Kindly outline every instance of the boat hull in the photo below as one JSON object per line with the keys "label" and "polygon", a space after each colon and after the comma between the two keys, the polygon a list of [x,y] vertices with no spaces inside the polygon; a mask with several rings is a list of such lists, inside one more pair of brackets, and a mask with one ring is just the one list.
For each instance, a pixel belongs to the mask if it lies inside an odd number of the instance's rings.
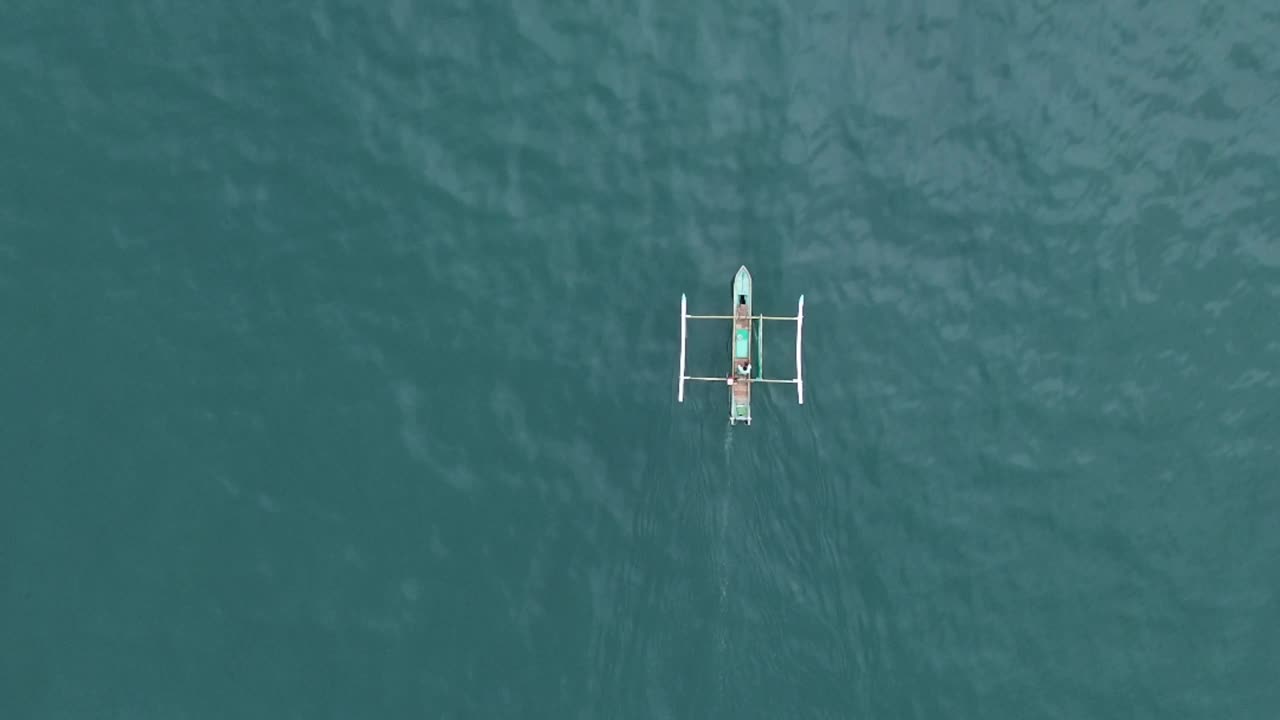
{"label": "boat hull", "polygon": [[743,363],[753,364],[751,349],[753,341],[752,320],[752,278],[746,267],[742,266],[736,273],[733,284],[733,303],[731,307],[733,318],[733,330],[731,342],[730,392],[731,396],[730,421],[732,425],[741,422],[749,425],[751,421],[751,382],[750,371],[745,377],[739,369]]}

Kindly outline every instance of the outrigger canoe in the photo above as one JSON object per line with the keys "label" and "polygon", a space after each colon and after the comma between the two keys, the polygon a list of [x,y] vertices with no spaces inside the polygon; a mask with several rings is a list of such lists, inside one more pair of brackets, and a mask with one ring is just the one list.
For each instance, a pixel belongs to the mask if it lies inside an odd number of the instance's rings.
{"label": "outrigger canoe", "polygon": [[[799,405],[803,403],[802,341],[804,296],[799,297],[797,315],[792,317],[753,315],[752,278],[747,268],[742,265],[734,276],[732,313],[728,315],[690,315],[687,311],[687,297],[681,294],[681,341],[679,375],[678,401],[683,403],[685,381],[725,382],[730,387],[730,424],[751,424],[751,387],[756,383],[773,383],[794,384],[797,389]],[[730,356],[731,364],[727,377],[690,376],[686,374],[687,323],[688,319],[731,320]],[[788,379],[765,378],[763,374],[763,329],[765,321],[796,322],[796,377]],[[753,339],[756,350],[752,354]]]}

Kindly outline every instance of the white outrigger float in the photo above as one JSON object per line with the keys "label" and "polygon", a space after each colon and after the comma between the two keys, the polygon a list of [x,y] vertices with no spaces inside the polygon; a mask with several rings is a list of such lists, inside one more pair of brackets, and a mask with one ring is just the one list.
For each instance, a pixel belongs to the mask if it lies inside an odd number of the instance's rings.
{"label": "white outrigger float", "polygon": [[[756,383],[794,384],[798,392],[798,404],[803,404],[802,340],[804,295],[799,298],[797,315],[793,317],[752,315],[752,278],[746,267],[742,266],[738,270],[733,283],[733,315],[688,315],[686,295],[681,295],[681,345],[680,352],[678,402],[684,402],[684,385],[686,381],[702,381],[726,383],[730,386],[730,424],[751,424],[751,386]],[[733,333],[731,343],[731,368],[729,374],[723,377],[686,376],[686,355],[687,323],[689,319],[706,320],[733,320]],[[796,322],[795,364],[797,377],[791,379],[771,379],[763,377],[763,327],[765,321]],[[756,375],[752,376],[752,334],[756,340]],[[753,334],[753,320],[758,324]]]}

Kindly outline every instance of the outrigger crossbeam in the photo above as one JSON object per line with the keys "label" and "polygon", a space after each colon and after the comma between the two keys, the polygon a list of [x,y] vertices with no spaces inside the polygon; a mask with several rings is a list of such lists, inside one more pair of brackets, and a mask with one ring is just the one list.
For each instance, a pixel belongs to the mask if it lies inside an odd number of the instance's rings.
{"label": "outrigger crossbeam", "polygon": [[[804,296],[800,295],[796,316],[774,316],[752,313],[752,279],[746,267],[742,265],[734,279],[734,315],[690,315],[687,310],[687,296],[681,294],[681,342],[679,368],[678,401],[684,402],[684,386],[686,381],[723,382],[731,387],[731,405],[730,422],[751,424],[750,401],[750,388],[756,383],[791,384],[796,385],[798,404],[804,403],[803,384],[802,341],[804,313]],[[733,337],[731,343],[731,370],[725,377],[694,376],[686,374],[687,324],[691,320],[733,320]],[[765,378],[763,371],[763,329],[765,321],[796,322],[795,366],[797,375],[793,378]],[[756,374],[751,376],[752,364],[751,340],[754,333],[756,342]]]}

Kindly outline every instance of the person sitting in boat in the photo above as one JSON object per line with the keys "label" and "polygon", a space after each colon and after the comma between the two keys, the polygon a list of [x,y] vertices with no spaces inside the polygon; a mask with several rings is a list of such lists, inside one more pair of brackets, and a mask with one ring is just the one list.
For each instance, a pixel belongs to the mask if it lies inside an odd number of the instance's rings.
{"label": "person sitting in boat", "polygon": [[741,375],[749,377],[751,368],[749,361],[744,361],[738,368]]}

